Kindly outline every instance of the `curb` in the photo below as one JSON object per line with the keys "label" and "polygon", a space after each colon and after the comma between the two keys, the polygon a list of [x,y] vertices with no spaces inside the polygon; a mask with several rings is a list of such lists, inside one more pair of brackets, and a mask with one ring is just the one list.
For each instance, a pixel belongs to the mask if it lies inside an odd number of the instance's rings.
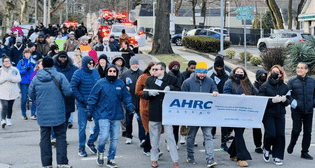
{"label": "curb", "polygon": [[160,62],[160,60],[159,60],[155,57],[153,55],[149,54],[146,52],[142,51],[142,55],[143,54],[150,57],[154,62]]}

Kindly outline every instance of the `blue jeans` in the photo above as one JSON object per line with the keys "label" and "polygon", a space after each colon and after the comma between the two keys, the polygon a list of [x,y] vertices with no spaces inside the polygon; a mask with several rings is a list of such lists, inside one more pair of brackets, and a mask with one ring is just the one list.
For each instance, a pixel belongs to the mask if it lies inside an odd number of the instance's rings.
{"label": "blue jeans", "polygon": [[[85,112],[86,108],[80,107],[78,107],[78,120],[79,142],[79,150],[85,148],[86,138],[86,129],[87,121],[86,114]],[[94,143],[97,139],[98,135],[100,131],[99,129],[99,125],[98,120],[95,120],[94,118],[95,125],[94,129],[94,133],[90,135],[89,139],[87,144],[90,145],[94,145]]]}
{"label": "blue jeans", "polygon": [[40,137],[41,135],[40,142],[41,157],[42,165],[43,167],[47,166],[52,165],[52,149],[50,136],[51,134],[51,129],[53,129],[55,133],[56,137],[56,148],[57,160],[57,164],[68,164],[67,154],[67,150],[66,131],[66,123],[64,123],[58,126],[50,127],[48,127],[40,126]]}
{"label": "blue jeans", "polygon": [[73,123],[73,120],[74,116],[72,112],[68,121],[69,123]]}
{"label": "blue jeans", "polygon": [[[126,136],[127,138],[131,138],[131,140],[133,136],[132,135],[132,126],[133,118],[134,114],[132,114],[126,113],[126,117],[125,115],[126,121]],[[140,141],[144,140],[145,138],[145,131],[141,120],[140,117],[139,117],[139,121],[137,118],[138,126],[138,136]],[[141,114],[137,113],[138,116],[140,116],[140,115]]]}
{"label": "blue jeans", "polygon": [[110,142],[108,154],[108,159],[110,160],[115,158],[117,146],[118,146],[118,139],[120,130],[120,126],[121,120],[114,120],[104,119],[100,119],[99,122],[100,131],[99,135],[98,146],[98,150],[100,153],[104,153],[105,151],[105,146],[108,139],[110,136]]}
{"label": "blue jeans", "polygon": [[[29,84],[26,84],[20,83],[21,97],[21,107],[22,115],[25,116],[26,116],[26,104],[28,100],[28,92]],[[36,115],[36,107],[34,102],[32,100],[31,111],[31,115]]]}

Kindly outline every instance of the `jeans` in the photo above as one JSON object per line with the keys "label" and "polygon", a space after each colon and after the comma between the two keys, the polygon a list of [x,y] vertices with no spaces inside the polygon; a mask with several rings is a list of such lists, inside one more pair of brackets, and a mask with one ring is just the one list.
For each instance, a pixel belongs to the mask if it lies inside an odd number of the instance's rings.
{"label": "jeans", "polygon": [[[26,116],[26,104],[28,101],[28,92],[29,84],[24,84],[20,83],[21,95],[22,95],[21,98],[21,106],[22,116]],[[31,110],[31,115],[36,115],[36,107],[34,101],[32,101]]]}
{"label": "jeans", "polygon": [[41,135],[40,143],[41,157],[42,165],[43,167],[52,165],[52,149],[50,136],[51,134],[51,129],[52,127],[55,132],[56,138],[56,150],[57,160],[57,164],[68,164],[67,153],[66,131],[66,123],[64,123],[58,126],[48,127],[40,126],[40,137]]}
{"label": "jeans", "polygon": [[[212,127],[201,127],[203,133],[205,145],[206,156],[206,160],[209,160],[213,158],[214,156],[214,147],[212,135],[211,130],[212,132]],[[194,148],[195,138],[199,128],[199,126],[189,126],[189,130],[187,138],[187,149],[188,157],[190,158],[194,158]]]}
{"label": "jeans", "polygon": [[[132,126],[133,118],[134,114],[126,113],[126,117],[125,115],[126,120],[125,125],[126,123],[126,136],[127,138],[131,138],[133,137],[132,134]],[[145,139],[145,131],[142,123],[141,120],[139,113],[136,114],[139,116],[139,121],[137,118],[138,126],[138,136],[140,140],[141,141]]]}
{"label": "jeans", "polygon": [[[162,122],[157,122],[149,121],[149,126],[150,138],[152,147],[151,152],[151,161],[158,161],[159,155],[159,145],[161,132],[162,126]],[[177,150],[173,132],[173,128],[172,125],[164,125],[164,129],[166,137],[167,142],[170,148],[170,154],[173,161],[174,162],[178,162],[178,152]]]}
{"label": "jeans", "polygon": [[7,119],[11,119],[12,113],[12,108],[15,100],[1,100],[2,107],[1,118],[1,119],[5,120],[7,117]]}
{"label": "jeans", "polygon": [[305,114],[291,112],[291,117],[293,121],[293,126],[291,135],[291,139],[290,143],[293,145],[295,145],[297,141],[301,131],[303,124],[303,130],[302,149],[301,153],[308,153],[311,141],[312,126],[313,114],[314,113]]}
{"label": "jeans", "polygon": [[[87,121],[86,114],[85,112],[86,108],[80,107],[78,107],[78,120],[79,142],[79,150],[85,148],[86,138],[86,131]],[[95,125],[94,129],[94,133],[90,135],[88,142],[88,145],[94,145],[94,143],[97,139],[99,132],[99,125],[98,120],[95,120],[94,118]]]}
{"label": "jeans", "polygon": [[122,121],[118,120],[100,119],[99,122],[99,128],[100,128],[98,144],[98,150],[100,153],[104,153],[105,151],[105,146],[108,139],[110,136],[110,142],[108,154],[108,160],[111,160],[115,158],[117,146],[118,146],[118,139],[120,130],[120,126],[121,122]]}
{"label": "jeans", "polygon": [[245,141],[243,136],[245,128],[234,128],[235,136],[228,150],[229,155],[230,153],[230,158],[234,157],[236,156],[238,161],[241,160],[250,160],[252,159],[251,156],[246,147]]}
{"label": "jeans", "polygon": [[266,115],[263,119],[263,122],[265,130],[264,147],[266,150],[270,151],[272,145],[272,154],[273,158],[278,158],[282,160],[283,160],[284,156],[285,144],[285,115],[281,115],[280,117],[266,117]]}

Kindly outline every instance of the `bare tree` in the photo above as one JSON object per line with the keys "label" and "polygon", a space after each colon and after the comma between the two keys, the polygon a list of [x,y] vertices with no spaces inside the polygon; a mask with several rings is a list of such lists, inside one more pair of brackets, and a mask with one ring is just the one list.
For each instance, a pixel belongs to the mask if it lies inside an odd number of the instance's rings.
{"label": "bare tree", "polygon": [[183,0],[176,0],[176,1],[175,5],[176,3],[175,8],[175,16],[179,16],[179,11],[182,5]]}
{"label": "bare tree", "polygon": [[199,25],[203,25],[201,26],[205,25],[206,12],[207,0],[202,0],[201,13],[201,18],[202,16],[204,20],[202,21],[204,22],[199,22]]}
{"label": "bare tree", "polygon": [[280,10],[276,2],[274,1],[276,0],[266,0],[266,3],[270,11],[272,16],[275,29],[284,29],[283,21],[282,16],[280,12]]}
{"label": "bare tree", "polygon": [[291,29],[292,27],[292,0],[289,0],[288,3],[288,29]]}
{"label": "bare tree", "polygon": [[[301,14],[303,6],[304,6],[306,1],[304,0],[300,0],[300,2],[298,6],[297,12],[297,17],[298,15]],[[298,20],[298,16],[297,18],[296,16],[296,22],[297,24],[296,29],[300,29],[300,22]]]}
{"label": "bare tree", "polygon": [[195,13],[195,9],[197,2],[197,0],[191,0],[192,6],[192,13],[193,17],[192,15],[193,20],[193,24],[195,27],[196,23]]}
{"label": "bare tree", "polygon": [[11,27],[10,17],[11,13],[15,7],[16,5],[15,6],[15,1],[13,0],[6,0],[5,5],[5,9],[3,14],[2,23],[2,36],[1,34],[2,38],[5,34],[7,29]]}

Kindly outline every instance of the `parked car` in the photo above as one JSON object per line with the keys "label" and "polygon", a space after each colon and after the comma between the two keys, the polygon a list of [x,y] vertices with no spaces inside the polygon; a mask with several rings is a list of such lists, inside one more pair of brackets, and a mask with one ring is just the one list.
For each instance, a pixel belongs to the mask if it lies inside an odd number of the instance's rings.
{"label": "parked car", "polygon": [[176,46],[182,46],[181,39],[182,41],[182,34],[176,34],[171,37],[171,42],[176,44]]}
{"label": "parked car", "polygon": [[199,34],[202,29],[198,28],[197,29],[193,29],[189,30],[186,34],[187,34],[187,36],[199,35]]}
{"label": "parked car", "polygon": [[294,44],[294,43],[303,42],[310,37],[311,37],[311,34],[306,33],[298,31],[284,31],[282,32],[276,33],[267,38],[261,38],[258,40],[257,47],[261,52],[267,49],[272,48],[280,47],[287,48]]}
{"label": "parked car", "polygon": [[209,29],[202,29],[199,33],[198,35],[202,36],[213,37],[217,39],[220,39],[220,33],[217,32]]}
{"label": "parked car", "polygon": [[[223,29],[223,34],[224,40],[230,41],[230,37],[229,33],[227,29]],[[213,27],[209,29],[215,31],[221,34],[221,28],[217,27]]]}

